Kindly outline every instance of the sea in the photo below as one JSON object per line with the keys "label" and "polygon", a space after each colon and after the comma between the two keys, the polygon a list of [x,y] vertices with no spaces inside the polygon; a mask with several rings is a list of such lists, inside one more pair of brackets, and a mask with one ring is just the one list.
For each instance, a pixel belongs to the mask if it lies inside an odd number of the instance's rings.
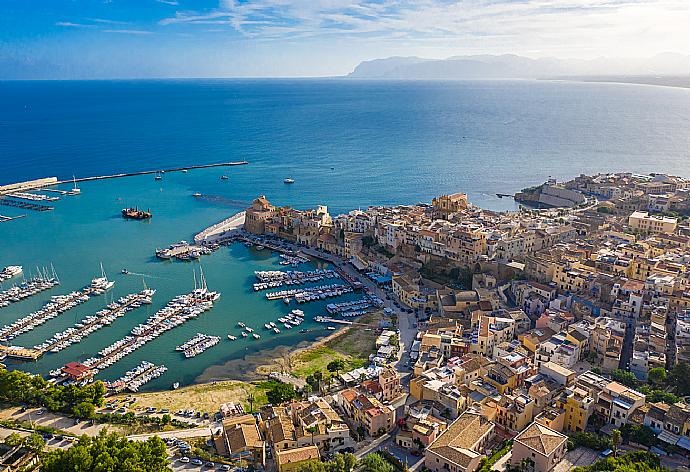
{"label": "sea", "polygon": [[[472,203],[498,212],[518,209],[511,199],[498,197],[553,178],[568,179],[582,173],[625,171],[642,173],[666,172],[690,177],[690,90],[655,86],[544,81],[377,81],[333,79],[275,80],[30,81],[0,82],[0,185],[48,176],[65,179],[220,162],[247,161],[248,165],[166,173],[159,182],[149,175],[79,183],[81,195],[60,197],[53,211],[37,212],[0,206],[0,215],[26,217],[0,224],[0,266],[22,265],[26,274],[52,265],[60,278],[61,286],[0,310],[0,325],[9,323],[39,308],[52,296],[80,289],[101,273],[101,263],[115,286],[111,291],[69,311],[13,341],[16,345],[33,346],[102,308],[113,299],[148,286],[157,290],[153,304],[136,310],[58,354],[48,354],[36,363],[7,362],[9,367],[43,374],[70,361],[83,360],[120,338],[175,296],[194,288],[194,271],[202,267],[210,288],[223,294],[212,310],[168,332],[99,374],[99,378],[113,380],[144,360],[168,366],[169,371],[143,389],[165,389],[175,381],[185,385],[208,379],[211,368],[217,378],[233,378],[232,362],[280,346],[291,346],[329,334],[312,317],[325,313],[325,301],[299,306],[307,313],[306,334],[294,329],[275,335],[264,330],[262,325],[297,307],[269,301],[251,289],[255,270],[281,269],[279,255],[235,244],[192,263],[156,260],[155,249],[182,240],[191,240],[196,232],[247,207],[254,198],[263,194],[274,204],[305,208],[326,204],[333,215],[368,206],[429,202],[435,195],[465,191]],[[186,359],[173,348],[199,332],[223,337],[219,344],[193,359]],[[131,206],[152,210],[150,221],[127,221],[120,216],[120,209]],[[263,337],[227,341],[226,334],[239,335],[239,320],[256,329]],[[314,261],[301,268],[307,270],[328,265]],[[294,185],[283,184],[285,177],[294,178]]]}

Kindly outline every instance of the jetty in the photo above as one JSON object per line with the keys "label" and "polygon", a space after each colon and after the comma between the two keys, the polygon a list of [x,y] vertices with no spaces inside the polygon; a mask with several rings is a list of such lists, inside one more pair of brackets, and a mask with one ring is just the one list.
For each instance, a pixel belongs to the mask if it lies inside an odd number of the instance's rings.
{"label": "jetty", "polygon": [[26,215],[20,215],[12,217],[7,216],[3,215],[0,215],[0,223],[5,222],[7,222],[22,218],[26,217]]}
{"label": "jetty", "polygon": [[196,245],[190,244],[186,241],[180,241],[180,242],[172,244],[166,249],[157,248],[155,252],[156,257],[160,259],[168,260],[173,258],[184,261],[199,259],[201,255],[208,255],[221,246],[213,244],[201,245]]}
{"label": "jetty", "polygon": [[245,222],[246,212],[242,211],[228,218],[205,229],[194,236],[194,241],[197,243],[201,243],[213,241],[227,237],[232,232],[243,227]]}

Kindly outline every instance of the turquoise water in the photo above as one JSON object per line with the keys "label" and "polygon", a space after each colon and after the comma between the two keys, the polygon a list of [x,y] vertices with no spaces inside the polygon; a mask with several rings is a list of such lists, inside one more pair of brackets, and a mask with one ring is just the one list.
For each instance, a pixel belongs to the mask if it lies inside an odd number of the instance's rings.
{"label": "turquoise water", "polygon": [[[157,182],[150,176],[84,183],[81,195],[62,198],[51,212],[32,213],[26,218],[2,225],[3,249],[0,255],[0,266],[19,263],[27,270],[39,264],[53,264],[61,280],[60,286],[0,310],[0,323],[9,323],[40,307],[50,296],[79,289],[100,273],[100,261],[116,285],[108,295],[96,297],[14,340],[15,345],[33,346],[102,308],[111,298],[141,290],[144,279],[148,286],[157,290],[153,304],[135,310],[69,348],[56,354],[48,353],[36,363],[17,363],[12,365],[31,372],[45,373],[72,360],[84,360],[112,342],[126,335],[133,326],[143,321],[177,294],[189,292],[194,286],[193,271],[200,264],[157,260],[154,250],[182,239],[190,240],[196,231],[243,208],[239,205],[213,203],[190,196],[199,187],[213,187],[218,179],[218,170],[199,170],[186,173],[166,174],[163,181]],[[274,320],[298,306],[293,302],[289,307],[281,301],[269,301],[252,289],[254,270],[284,269],[277,254],[236,244],[219,250],[200,261],[210,288],[223,294],[212,310],[163,335],[101,373],[98,377],[113,380],[143,360],[166,365],[170,370],[145,388],[168,388],[172,382],[191,383],[207,367],[280,345],[290,345],[325,335],[324,325],[311,321],[316,314],[325,314],[325,301],[299,305],[307,314],[307,321],[298,327],[275,334],[264,329],[262,324]],[[185,359],[173,348],[198,332],[222,336],[222,343],[191,359]],[[153,210],[155,216],[149,221],[133,221],[120,218],[121,207],[135,203]],[[262,336],[260,340],[239,336],[238,321],[244,322]],[[229,188],[242,171],[229,170]],[[326,265],[317,262],[300,266],[300,270],[308,270]],[[233,343],[225,338],[228,333],[239,337]],[[301,328],[310,328],[310,333],[298,333]],[[120,274],[125,267],[131,274]]]}
{"label": "turquoise water", "polygon": [[[5,324],[34,311],[52,295],[81,288],[99,273],[100,261],[115,282],[114,297],[141,289],[141,276],[119,274],[122,268],[144,275],[149,286],[158,290],[152,306],[138,309],[72,347],[21,368],[43,373],[68,361],[87,358],[123,335],[177,294],[192,290],[194,263],[162,262],[155,259],[154,249],[192,236],[195,232],[246,207],[260,193],[276,204],[305,208],[327,203],[333,214],[373,204],[417,203],[442,193],[466,191],[472,202],[494,210],[515,209],[514,201],[496,198],[495,193],[510,193],[553,177],[568,178],[583,173],[625,170],[639,172],[665,171],[690,176],[690,90],[630,85],[533,81],[396,82],[337,80],[175,80],[170,81],[0,82],[0,184],[47,176],[78,177],[215,162],[247,160],[250,165],[167,174],[159,183],[151,175],[81,184],[82,195],[62,198],[51,213],[32,213],[0,206],[0,215],[28,214],[28,218],[0,224],[0,266],[18,263],[28,268],[53,263],[63,283],[60,287],[0,311],[0,323]],[[170,367],[170,371],[147,387],[168,387],[174,380],[189,384],[209,366],[222,364],[260,349],[292,344],[324,332],[302,334],[296,328],[276,336],[263,332],[263,324],[288,310],[282,302],[268,302],[250,289],[254,269],[280,268],[275,256],[238,245],[201,258],[210,288],[223,293],[214,309],[150,343],[102,373],[111,380],[144,359]],[[95,298],[17,340],[18,345],[34,345],[105,305],[106,298]],[[172,349],[198,331],[223,336],[221,344],[189,361]],[[226,341],[240,319],[260,329],[262,340]],[[133,205],[151,209],[155,216],[149,222],[125,221],[119,215],[121,208]],[[322,305],[304,304],[309,319],[323,312]],[[297,180],[293,186],[282,184],[287,175]],[[193,199],[193,192],[201,192],[209,198]]]}

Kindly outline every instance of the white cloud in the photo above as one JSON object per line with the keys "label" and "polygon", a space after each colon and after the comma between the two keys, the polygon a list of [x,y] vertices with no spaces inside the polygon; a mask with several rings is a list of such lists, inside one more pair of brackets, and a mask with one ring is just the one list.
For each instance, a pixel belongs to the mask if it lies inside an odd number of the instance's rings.
{"label": "white cloud", "polygon": [[103,32],[108,33],[124,34],[137,35],[146,35],[153,34],[153,32],[151,31],[146,30],[124,29],[104,29]]}
{"label": "white cloud", "polygon": [[395,41],[402,45],[404,41],[414,45],[434,44],[445,49],[468,50],[479,48],[489,51],[535,52],[589,56],[599,54],[648,54],[665,50],[685,50],[690,41],[690,1],[686,0],[354,0],[256,0],[249,2],[234,0],[221,0],[216,10],[197,12],[177,12],[175,16],[161,21],[161,25],[180,24],[224,24],[246,36],[264,38],[297,38],[339,35],[346,37]]}
{"label": "white cloud", "polygon": [[86,28],[93,27],[93,25],[77,23],[64,21],[60,21],[55,23],[56,26],[75,28]]}

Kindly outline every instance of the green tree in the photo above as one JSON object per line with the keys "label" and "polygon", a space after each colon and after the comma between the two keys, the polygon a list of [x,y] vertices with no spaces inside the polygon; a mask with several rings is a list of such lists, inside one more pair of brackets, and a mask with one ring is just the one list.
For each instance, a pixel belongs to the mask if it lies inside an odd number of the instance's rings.
{"label": "green tree", "polygon": [[644,445],[650,447],[657,444],[657,438],[655,433],[648,427],[644,425],[626,424],[621,427],[621,433],[623,438],[628,441]]}
{"label": "green tree", "polygon": [[32,451],[37,452],[42,452],[46,444],[44,439],[37,432],[33,432],[33,433],[25,438],[23,442],[25,447]]}
{"label": "green tree", "polygon": [[610,457],[596,462],[588,466],[574,468],[573,472],[601,472],[605,471],[610,472],[661,472],[667,470],[660,466],[660,462],[659,457],[650,452],[644,451],[629,452],[619,457]]}
{"label": "green tree", "polygon": [[95,409],[94,404],[84,401],[77,404],[73,407],[72,412],[77,418],[88,419],[92,419],[95,415]]}
{"label": "green tree", "polygon": [[633,373],[619,369],[616,369],[611,373],[613,380],[631,388],[636,388],[639,382]]}
{"label": "green tree", "polygon": [[653,368],[649,370],[648,375],[648,380],[652,383],[657,386],[662,386],[665,384],[667,375],[665,369],[661,367],[656,367],[658,368]]}
{"label": "green tree", "polygon": [[253,393],[251,391],[247,396],[246,401],[249,403],[250,407],[250,413],[253,413],[253,405],[255,401],[255,397]]}
{"label": "green tree", "polygon": [[288,384],[279,383],[272,387],[267,393],[267,398],[269,402],[274,405],[278,405],[293,399],[297,396],[294,388],[292,385]]}
{"label": "green tree", "polygon": [[375,453],[371,453],[364,457],[360,462],[360,470],[364,472],[394,472],[394,467],[388,462],[379,454]]}
{"label": "green tree", "polygon": [[306,383],[303,387],[302,390],[303,396],[306,398],[308,398],[311,393],[312,393],[313,389],[310,383]]}
{"label": "green tree", "polygon": [[337,359],[328,363],[327,367],[327,371],[336,373],[338,376],[340,371],[345,369],[346,365],[344,360],[342,359]]}
{"label": "green tree", "polygon": [[319,460],[311,460],[299,465],[296,469],[296,472],[328,472],[325,464]]}
{"label": "green tree", "polygon": [[674,394],[682,396],[690,395],[690,364],[686,363],[679,363],[672,369],[668,378],[669,383],[675,387]]}
{"label": "green tree", "polygon": [[161,419],[163,425],[167,425],[171,423],[172,419],[171,415],[169,414],[164,414]]}
{"label": "green tree", "polygon": [[114,433],[108,434],[103,429],[99,435],[94,437],[82,436],[76,444],[68,449],[58,449],[47,453],[43,458],[43,472],[167,472],[171,470],[168,463],[166,446],[160,438],[152,437],[144,442],[130,441],[124,437]]}
{"label": "green tree", "polygon": [[7,446],[14,447],[21,445],[23,443],[23,439],[18,433],[14,432],[5,438],[4,442]]}
{"label": "green tree", "polygon": [[346,453],[341,456],[343,456],[344,464],[344,472],[351,472],[355,468],[357,464],[357,460],[353,453]]}
{"label": "green tree", "polygon": [[311,426],[306,428],[306,431],[310,433],[311,435],[311,444],[314,445],[314,437],[315,433],[319,430],[317,426]]}

